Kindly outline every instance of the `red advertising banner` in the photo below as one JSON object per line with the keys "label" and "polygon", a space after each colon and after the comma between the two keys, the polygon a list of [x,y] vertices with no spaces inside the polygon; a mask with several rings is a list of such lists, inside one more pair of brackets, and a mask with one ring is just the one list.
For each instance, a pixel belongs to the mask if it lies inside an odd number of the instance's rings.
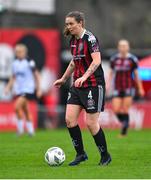
{"label": "red advertising banner", "polygon": [[[151,102],[142,102],[140,103],[134,103],[132,107],[131,107],[129,112],[130,116],[130,127],[135,129],[150,128],[151,128]],[[105,111],[100,114],[99,121],[102,127],[106,128],[110,128],[112,129],[120,127],[121,125],[118,120],[114,113],[113,112],[111,107],[111,103],[107,103],[106,106]],[[85,112],[83,111],[80,116],[79,119],[79,123],[81,128],[86,128],[85,119]]]}
{"label": "red advertising banner", "polygon": [[[143,103],[134,103],[129,112],[130,116],[130,127],[135,129],[150,128],[151,128],[151,106],[151,102],[147,102]],[[16,129],[16,118],[14,110],[14,104],[13,102],[7,103],[9,102],[6,103],[2,102],[4,103],[0,103],[0,131],[7,131],[11,130],[11,131]],[[109,102],[106,106],[105,111],[101,113],[101,115],[99,119],[101,126],[105,128],[115,129],[120,127],[120,124],[116,117],[111,108],[111,104]],[[34,125],[36,129],[37,126],[37,105],[35,102],[31,102],[30,104],[30,108],[33,115]],[[81,128],[86,128],[85,119],[85,112],[83,111],[80,116],[79,119],[79,123]]]}
{"label": "red advertising banner", "polygon": [[[54,81],[58,76],[60,65],[60,59],[59,61],[60,53],[60,32],[56,29],[33,29],[15,28],[7,29],[0,28],[0,67],[1,71],[0,76],[1,79],[6,79],[10,77],[11,73],[11,68],[12,70],[11,64],[14,58],[12,55],[14,46],[18,43],[22,43],[26,45],[28,49],[28,53],[29,59],[33,59],[36,63],[37,67],[40,71],[41,75],[41,84],[40,82],[42,93],[43,91],[43,96],[45,100],[44,102],[46,106],[53,104],[56,108],[58,101],[58,90],[54,89],[52,85]],[[9,103],[0,103],[0,130],[7,129],[7,130],[15,128],[15,116],[12,109],[13,109],[12,103],[8,104]],[[12,95],[6,97],[3,92],[6,82],[2,80],[0,83],[0,100],[12,100]],[[37,116],[34,120],[37,121]]]}
{"label": "red advertising banner", "polygon": [[[0,131],[12,131],[16,130],[16,120],[17,122],[16,116],[14,110],[14,103],[12,102],[1,102],[0,105]],[[29,107],[31,111],[33,118],[34,127],[36,128],[37,126],[37,104],[34,102],[30,102]]]}
{"label": "red advertising banner", "polygon": [[[54,29],[17,29],[19,28],[15,29],[0,29],[0,43],[3,43],[8,44],[13,47],[17,44],[15,43],[22,43],[26,44],[29,50],[34,51],[31,54],[32,57],[33,53],[36,55],[37,54],[43,51],[43,55],[41,60],[40,58],[39,61],[44,61],[44,66],[48,67],[54,70],[55,74],[56,73],[58,72],[60,63],[59,62],[60,40],[60,38],[59,31]],[[38,52],[34,52],[35,51],[37,46],[40,48]],[[36,56],[35,60],[39,59],[38,58],[38,56]]]}

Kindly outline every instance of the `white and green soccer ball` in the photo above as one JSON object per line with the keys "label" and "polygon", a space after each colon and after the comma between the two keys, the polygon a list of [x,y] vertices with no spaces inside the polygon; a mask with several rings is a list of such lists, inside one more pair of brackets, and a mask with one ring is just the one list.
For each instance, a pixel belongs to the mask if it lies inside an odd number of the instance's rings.
{"label": "white and green soccer ball", "polygon": [[58,166],[62,164],[63,164],[63,163],[65,160],[65,154],[63,150],[61,148],[57,147],[52,147],[48,149],[45,154],[45,161],[46,161],[48,165],[53,166]]}

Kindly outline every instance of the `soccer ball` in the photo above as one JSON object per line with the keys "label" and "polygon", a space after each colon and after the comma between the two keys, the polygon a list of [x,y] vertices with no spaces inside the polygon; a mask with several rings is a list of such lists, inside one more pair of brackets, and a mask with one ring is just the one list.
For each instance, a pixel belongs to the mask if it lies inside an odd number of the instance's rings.
{"label": "soccer ball", "polygon": [[65,154],[63,150],[61,148],[57,147],[51,147],[53,148],[49,148],[45,154],[45,161],[46,161],[48,165],[53,166],[58,166],[62,164],[63,164],[63,163],[65,160]]}

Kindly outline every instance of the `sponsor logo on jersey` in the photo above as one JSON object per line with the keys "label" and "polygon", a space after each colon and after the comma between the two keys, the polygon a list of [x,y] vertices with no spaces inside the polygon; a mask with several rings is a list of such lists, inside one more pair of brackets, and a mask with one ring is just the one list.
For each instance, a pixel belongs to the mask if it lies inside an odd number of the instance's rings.
{"label": "sponsor logo on jersey", "polygon": [[85,57],[85,54],[80,54],[82,55],[73,55],[73,59],[76,60],[80,60]]}
{"label": "sponsor logo on jersey", "polygon": [[82,42],[80,43],[78,49],[79,47],[79,51],[82,51],[84,47],[83,43]]}
{"label": "sponsor logo on jersey", "polygon": [[76,47],[76,45],[72,44],[71,47]]}

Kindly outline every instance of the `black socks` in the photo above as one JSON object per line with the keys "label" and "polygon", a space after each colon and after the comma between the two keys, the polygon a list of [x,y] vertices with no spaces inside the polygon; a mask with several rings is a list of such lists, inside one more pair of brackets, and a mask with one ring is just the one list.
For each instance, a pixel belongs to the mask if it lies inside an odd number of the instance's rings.
{"label": "black socks", "polygon": [[117,113],[116,115],[118,119],[122,124],[123,121],[123,114]]}
{"label": "black socks", "polygon": [[[70,136],[71,136],[74,147],[78,155],[86,153],[84,151],[84,150],[82,138],[81,131],[78,125],[77,126],[70,128],[68,128]],[[107,153],[107,148],[105,136],[103,131],[100,127],[100,129],[97,134],[93,136],[95,142],[98,148],[101,155],[102,156],[106,156],[108,152]]]}
{"label": "black socks", "polygon": [[126,135],[127,133],[127,132],[129,125],[129,115],[127,114],[117,114],[117,116],[119,120],[123,125],[121,132],[122,135]]}
{"label": "black socks", "polygon": [[82,139],[81,131],[78,125],[77,126],[70,128],[68,128],[70,136],[71,136],[74,147],[78,155],[83,154],[84,154],[83,140]]}
{"label": "black socks", "polygon": [[127,132],[129,125],[129,115],[127,114],[123,114],[123,126],[121,132],[122,135],[126,135],[127,133]]}
{"label": "black socks", "polygon": [[102,156],[108,155],[107,154],[107,146],[105,136],[103,131],[100,127],[100,129],[97,134],[93,136],[93,137],[98,148],[101,155]]}

